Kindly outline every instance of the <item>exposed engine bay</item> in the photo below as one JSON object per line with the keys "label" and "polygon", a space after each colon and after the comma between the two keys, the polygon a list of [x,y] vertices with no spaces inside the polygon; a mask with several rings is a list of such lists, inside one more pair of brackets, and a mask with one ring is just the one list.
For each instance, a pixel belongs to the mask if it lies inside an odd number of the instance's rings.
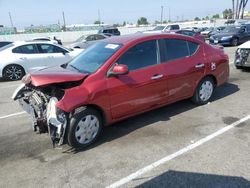
{"label": "exposed engine bay", "polygon": [[12,97],[14,100],[18,100],[20,105],[27,113],[31,115],[32,119],[32,124],[34,132],[36,132],[40,134],[45,133],[49,133],[54,147],[57,145],[62,145],[64,142],[64,137],[67,126],[69,114],[60,109],[56,107],[56,103],[64,96],[64,90],[68,88],[74,87],[82,83],[82,79],[81,81],[61,83],[53,84],[41,87],[36,87],[31,84],[23,84],[19,87],[16,90]]}
{"label": "exposed engine bay", "polygon": [[240,49],[237,49],[235,57],[235,65],[238,66],[243,66],[250,67],[250,58],[249,53],[250,55],[250,49],[238,48]]}

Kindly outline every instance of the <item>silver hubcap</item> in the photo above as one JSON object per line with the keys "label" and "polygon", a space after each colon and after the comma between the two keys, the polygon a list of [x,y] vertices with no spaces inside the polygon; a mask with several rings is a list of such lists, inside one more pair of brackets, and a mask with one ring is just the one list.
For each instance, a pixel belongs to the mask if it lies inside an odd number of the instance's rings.
{"label": "silver hubcap", "polygon": [[79,122],[75,130],[75,136],[77,141],[82,144],[86,144],[92,141],[96,136],[98,132],[99,128],[99,121],[97,117],[93,115],[88,115],[84,117],[79,121]]}
{"label": "silver hubcap", "polygon": [[9,66],[5,71],[5,76],[11,80],[17,80],[21,79],[23,73],[21,69],[21,68],[18,67],[13,65],[14,66]]}
{"label": "silver hubcap", "polygon": [[203,82],[200,88],[199,94],[200,98],[202,101],[206,101],[209,100],[213,92],[213,85],[210,81],[206,81],[204,82]]}

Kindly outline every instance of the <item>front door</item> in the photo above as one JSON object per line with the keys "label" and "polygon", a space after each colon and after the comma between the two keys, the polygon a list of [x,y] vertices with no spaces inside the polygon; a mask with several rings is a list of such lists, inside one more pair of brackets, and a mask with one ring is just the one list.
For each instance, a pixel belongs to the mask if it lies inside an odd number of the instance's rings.
{"label": "front door", "polygon": [[150,109],[156,106],[167,102],[167,86],[164,78],[164,74],[162,69],[160,68],[158,51],[157,42],[156,40],[153,40],[140,43],[131,48],[121,56],[117,62],[119,64],[124,64],[128,66],[129,72],[127,75],[121,75],[117,77],[111,77],[107,79],[108,89],[110,100],[112,116],[113,119],[117,119]]}

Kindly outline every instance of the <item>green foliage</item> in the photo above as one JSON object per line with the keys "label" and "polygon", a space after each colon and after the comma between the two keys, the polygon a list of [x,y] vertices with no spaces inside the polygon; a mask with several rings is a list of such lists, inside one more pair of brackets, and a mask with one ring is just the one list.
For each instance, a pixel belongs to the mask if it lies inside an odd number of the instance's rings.
{"label": "green foliage", "polygon": [[198,17],[195,17],[194,19],[195,21],[199,21],[202,20]]}
{"label": "green foliage", "polygon": [[100,24],[102,23],[98,20],[93,23],[95,24]]}
{"label": "green foliage", "polygon": [[137,24],[138,25],[147,25],[150,23],[146,20],[148,19],[144,17],[142,17],[138,19]]}
{"label": "green foliage", "polygon": [[232,19],[233,17],[233,13],[232,9],[225,9],[223,12],[223,18],[226,19]]}

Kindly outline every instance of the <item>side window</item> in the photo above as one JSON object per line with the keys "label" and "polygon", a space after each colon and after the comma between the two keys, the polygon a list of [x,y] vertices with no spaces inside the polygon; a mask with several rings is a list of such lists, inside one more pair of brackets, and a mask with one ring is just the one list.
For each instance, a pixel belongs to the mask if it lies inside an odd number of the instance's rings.
{"label": "side window", "polygon": [[95,40],[95,35],[89,35],[86,39],[86,41],[91,41]]}
{"label": "side window", "polygon": [[105,37],[101,35],[96,35],[96,40],[106,39],[105,38]]}
{"label": "side window", "polygon": [[199,44],[192,42],[188,41],[189,52],[190,56],[194,55],[198,49],[199,48]]}
{"label": "side window", "polygon": [[15,48],[11,51],[14,53],[31,54],[34,54],[39,53],[37,49],[35,44],[29,44],[31,45],[26,45],[20,46],[16,48]]}
{"label": "side window", "polygon": [[40,53],[67,53],[67,51],[59,47],[53,45],[47,44],[38,44],[38,48]]}
{"label": "side window", "polygon": [[129,70],[131,71],[142,68],[154,65],[158,63],[157,58],[157,49],[156,40],[152,40],[150,41],[143,42],[139,44],[138,44],[131,48],[126,52],[122,55],[118,61],[119,64],[123,64],[127,65]]}
{"label": "side window", "polygon": [[160,39],[161,51],[161,62],[165,62],[175,60],[181,58],[183,58],[189,56],[188,44],[187,41],[178,39],[162,39],[161,41]]}

